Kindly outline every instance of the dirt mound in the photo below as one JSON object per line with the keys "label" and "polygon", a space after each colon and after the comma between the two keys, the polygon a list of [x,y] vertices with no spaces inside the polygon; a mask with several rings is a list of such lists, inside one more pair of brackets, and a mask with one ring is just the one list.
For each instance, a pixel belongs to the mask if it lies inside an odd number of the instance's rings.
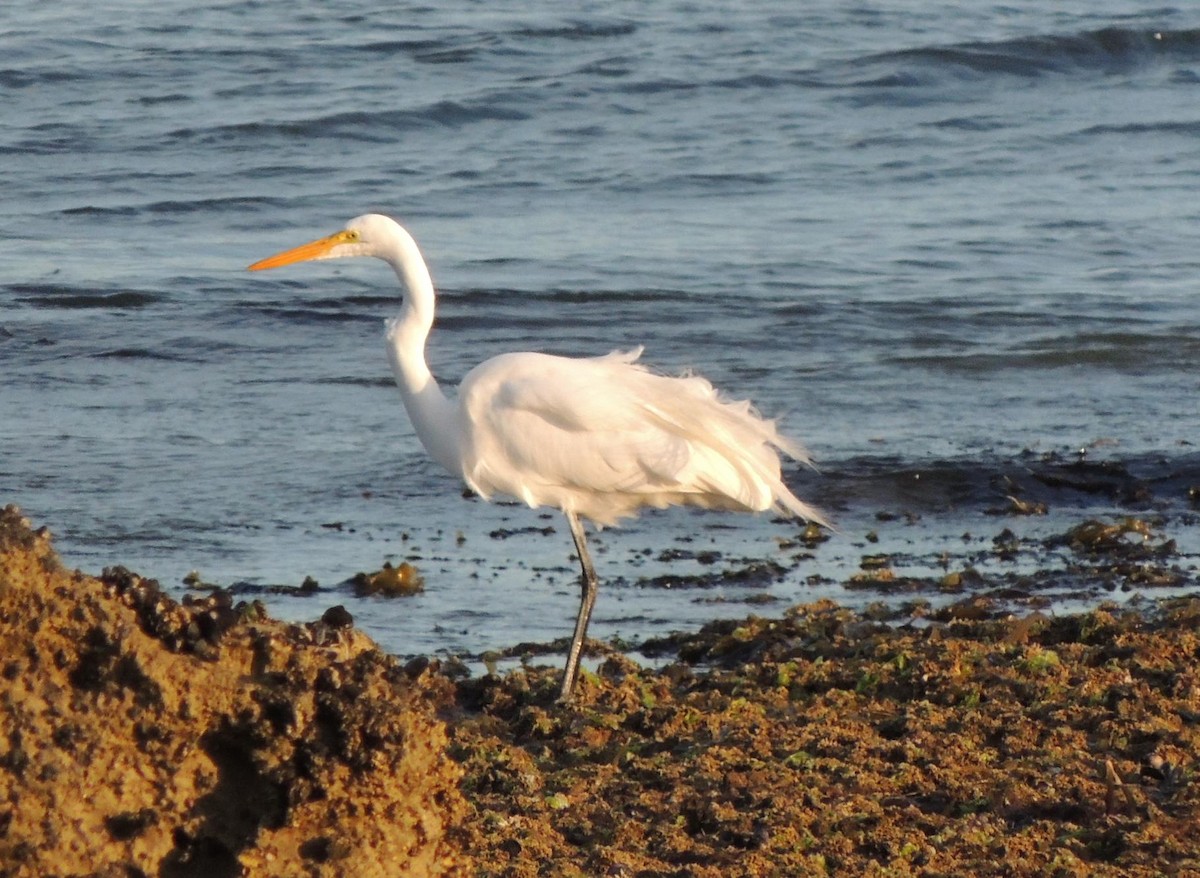
{"label": "dirt mound", "polygon": [[446,826],[462,821],[466,806],[458,789],[461,770],[447,754],[445,729],[431,706],[446,688],[440,678],[407,673],[334,612],[329,621],[294,627],[265,619],[254,605],[238,605],[222,594],[181,605],[161,593],[156,584],[117,568],[97,579],[61,568],[44,532],[34,534],[11,506],[0,517],[0,875],[234,876],[239,875],[466,875],[445,839]]}

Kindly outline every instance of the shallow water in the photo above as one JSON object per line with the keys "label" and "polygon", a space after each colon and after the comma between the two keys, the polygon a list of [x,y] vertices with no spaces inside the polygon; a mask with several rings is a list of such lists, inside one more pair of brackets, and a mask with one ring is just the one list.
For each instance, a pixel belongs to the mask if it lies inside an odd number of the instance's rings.
{"label": "shallow water", "polygon": [[[671,373],[695,367],[734,397],[749,397],[813,450],[821,472],[787,471],[802,496],[833,509],[841,532],[803,558],[788,545],[798,529],[766,517],[660,512],[598,538],[603,590],[593,633],[635,639],[747,611],[746,598],[869,600],[844,584],[867,554],[894,553],[923,576],[947,553],[955,565],[1006,525],[1040,539],[1090,516],[1154,512],[1178,546],[1187,587],[1196,587],[1197,527],[1191,514],[1200,421],[1200,308],[1197,303],[1200,154],[1200,13],[1145,3],[1008,4],[975,8],[902,0],[872,4],[751,5],[591,3],[569,14],[548,3],[509,13],[473,5],[323,4],[233,4],[125,3],[89,18],[57,5],[0,7],[0,83],[7,123],[0,131],[6,209],[0,216],[0,497],[53,527],[67,562],[93,571],[120,562],[175,587],[193,569],[209,582],[295,585],[310,575],[329,587],[386,560],[412,559],[426,575],[427,592],[403,603],[356,599],[344,589],[311,600],[266,596],[274,612],[306,619],[337,601],[397,653],[479,650],[566,634],[577,602],[568,534],[553,514],[467,500],[419,449],[388,374],[381,329],[398,295],[386,267],[356,261],[246,275],[247,263],[375,209],[401,218],[421,243],[443,295],[429,359],[450,386],[484,356],[520,348],[589,355],[645,343],[646,360]],[[1154,486],[1148,502],[1087,491],[1052,491],[1047,516],[1011,520],[987,514],[1044,455],[1069,463],[1083,449],[1085,461],[1121,460]],[[777,582],[683,590],[646,587],[657,576],[737,569],[766,558],[787,569]],[[721,553],[715,565],[677,557],[674,549]]]}

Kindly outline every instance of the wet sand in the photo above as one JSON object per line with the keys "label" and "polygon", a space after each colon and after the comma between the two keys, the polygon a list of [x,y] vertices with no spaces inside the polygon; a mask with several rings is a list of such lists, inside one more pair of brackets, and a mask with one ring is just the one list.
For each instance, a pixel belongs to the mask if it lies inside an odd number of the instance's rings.
{"label": "wet sand", "polygon": [[[1105,604],[1079,615],[1010,614],[951,571],[939,588],[963,590],[962,600],[940,609],[855,613],[829,602],[796,607],[768,619],[751,616],[642,646],[665,666],[652,670],[597,642],[598,670],[583,677],[574,706],[554,705],[559,659],[537,659],[502,676],[463,677],[461,666],[387,657],[336,607],[305,626],[283,623],[222,590],[178,603],[149,581],[118,567],[96,578],[61,566],[45,532],[33,531],[10,506],[0,524],[0,876],[450,875],[454,876],[1151,875],[1200,873],[1200,598],[1184,596],[1145,602],[1135,610]],[[1131,575],[1171,565],[1129,534],[1139,527],[1135,519],[1081,524],[1065,537],[1098,566],[1123,553]]]}

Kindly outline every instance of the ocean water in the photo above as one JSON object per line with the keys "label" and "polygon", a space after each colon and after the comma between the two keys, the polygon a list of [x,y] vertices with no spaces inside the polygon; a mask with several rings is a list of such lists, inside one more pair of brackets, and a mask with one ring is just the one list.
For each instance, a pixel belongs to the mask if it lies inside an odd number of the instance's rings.
{"label": "ocean water", "polygon": [[[52,528],[66,562],[92,572],[121,563],[182,592],[187,573],[258,596],[283,617],[309,620],[337,602],[395,653],[470,653],[568,634],[578,598],[569,535],[554,511],[472,501],[422,453],[391,382],[381,334],[399,293],[386,266],[357,260],[247,275],[246,264],[374,210],[398,217],[420,242],[442,294],[429,362],[448,386],[484,357],[514,349],[590,355],[644,343],[646,360],[667,373],[696,369],[735,398],[750,398],[812,450],[820,471],[785,470],[798,493],[831,511],[840,530],[812,551],[796,548],[797,526],[770,518],[669,510],[597,536],[596,561],[604,580],[591,633],[631,640],[824,596],[859,604],[878,598],[846,586],[869,554],[892,553],[898,574],[929,577],[963,565],[1010,573],[1023,562],[990,557],[992,537],[1006,527],[1033,545],[1086,518],[1151,514],[1178,550],[1179,588],[1196,589],[1200,536],[1191,489],[1200,481],[1200,10],[1137,2],[958,4],[908,0],[862,3],[530,3],[513,12],[478,3],[188,3],[131,0],[84,12],[73,4],[0,5],[0,181],[0,499]],[[356,598],[342,582],[385,561],[412,560],[425,575],[426,592],[404,602]],[[993,515],[1015,493],[1047,502],[1046,516]],[[260,590],[309,577],[324,588],[312,599]],[[1071,565],[1051,551],[1024,563]],[[756,576],[765,561],[784,572]]]}

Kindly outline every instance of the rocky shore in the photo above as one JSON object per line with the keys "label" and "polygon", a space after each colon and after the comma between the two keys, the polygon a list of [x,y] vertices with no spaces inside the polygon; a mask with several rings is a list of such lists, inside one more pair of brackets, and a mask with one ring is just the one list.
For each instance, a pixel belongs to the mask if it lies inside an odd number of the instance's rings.
{"label": "rocky shore", "polygon": [[303,626],[270,620],[261,606],[221,591],[177,602],[154,583],[119,567],[95,577],[62,567],[47,536],[9,507],[0,514],[0,876],[610,876],[1051,875],[1072,876],[1200,874],[1200,598],[1168,598],[1130,612],[1108,604],[1077,616],[956,611],[910,621],[859,616],[831,603],[798,606],[774,619],[750,617],[651,645],[672,662],[651,670],[612,650],[581,682],[577,704],[555,705],[558,668],[530,665],[502,676],[464,677],[432,660],[399,661],[382,653],[339,607]]}

